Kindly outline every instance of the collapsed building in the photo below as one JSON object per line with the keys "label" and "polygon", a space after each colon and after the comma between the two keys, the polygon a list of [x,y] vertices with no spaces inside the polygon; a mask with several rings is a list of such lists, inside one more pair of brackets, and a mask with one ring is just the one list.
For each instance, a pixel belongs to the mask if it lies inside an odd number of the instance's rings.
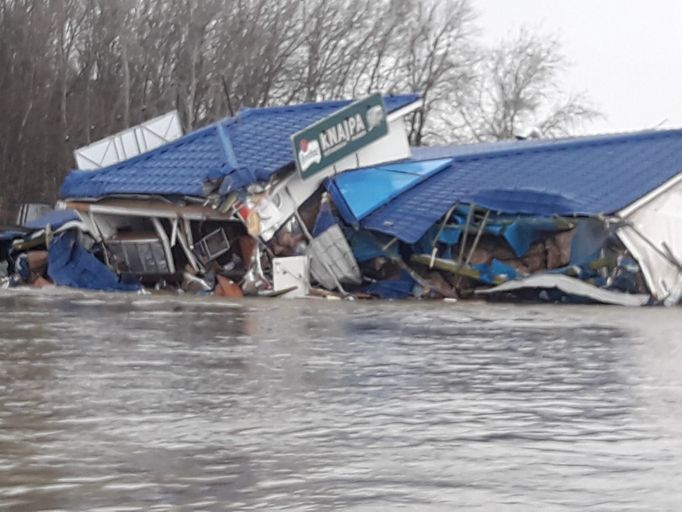
{"label": "collapsed building", "polygon": [[246,295],[461,299],[475,297],[493,300],[537,300],[637,305],[679,302],[682,291],[682,130],[670,130],[549,140],[518,141],[410,149],[404,119],[421,106],[417,95],[375,96],[356,102],[332,102],[243,110],[237,115],[100,169],[71,171],[60,190],[66,213],[55,223],[46,218],[5,238],[4,251],[18,282],[45,282],[92,289],[117,290],[151,289],[235,297]]}
{"label": "collapsed building", "polygon": [[[681,290],[682,178],[682,131],[670,130],[607,136],[592,136],[550,141],[520,141],[435,148],[414,148],[411,161],[352,171],[331,179],[331,189],[345,221],[364,231],[381,234],[410,248],[410,261],[474,282],[472,287],[486,296],[524,289],[562,292],[558,295],[586,295],[585,283],[593,286],[594,300],[619,303],[678,302]],[[409,172],[417,164],[419,170],[392,190],[382,185],[383,195],[362,196],[354,183],[398,182],[389,175]],[[605,289],[628,294],[604,296]]]}

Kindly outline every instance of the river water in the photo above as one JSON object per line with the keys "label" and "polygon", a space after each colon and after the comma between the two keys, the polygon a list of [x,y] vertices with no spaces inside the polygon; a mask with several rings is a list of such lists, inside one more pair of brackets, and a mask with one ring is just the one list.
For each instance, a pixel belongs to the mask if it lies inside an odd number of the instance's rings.
{"label": "river water", "polygon": [[320,300],[263,300],[237,302],[69,292],[1,292],[0,297],[0,510],[41,510],[354,510],[484,511],[682,510],[682,311],[677,309],[366,302],[345,303]]}

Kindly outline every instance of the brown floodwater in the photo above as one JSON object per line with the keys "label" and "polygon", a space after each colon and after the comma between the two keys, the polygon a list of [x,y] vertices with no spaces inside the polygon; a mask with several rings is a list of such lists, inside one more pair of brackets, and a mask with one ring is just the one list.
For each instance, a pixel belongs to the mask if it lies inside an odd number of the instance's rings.
{"label": "brown floodwater", "polygon": [[197,510],[353,510],[486,511],[681,510],[682,503],[682,309],[375,302],[329,302],[322,300],[258,300],[237,302],[55,291],[0,291],[0,509],[9,511],[42,510],[132,511]]}

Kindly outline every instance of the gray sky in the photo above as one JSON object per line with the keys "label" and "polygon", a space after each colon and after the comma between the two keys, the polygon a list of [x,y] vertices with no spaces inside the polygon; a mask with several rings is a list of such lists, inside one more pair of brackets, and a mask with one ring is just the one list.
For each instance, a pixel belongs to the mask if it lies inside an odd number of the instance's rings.
{"label": "gray sky", "polygon": [[482,32],[481,36],[486,43],[496,43],[510,31],[524,25],[530,28],[557,35],[562,45],[564,54],[571,65],[564,75],[566,90],[587,92],[596,107],[608,117],[602,121],[597,121],[585,127],[584,132],[604,132],[637,130],[655,127],[664,121],[663,128],[682,128],[682,0],[475,0],[474,5],[480,16],[478,21]]}

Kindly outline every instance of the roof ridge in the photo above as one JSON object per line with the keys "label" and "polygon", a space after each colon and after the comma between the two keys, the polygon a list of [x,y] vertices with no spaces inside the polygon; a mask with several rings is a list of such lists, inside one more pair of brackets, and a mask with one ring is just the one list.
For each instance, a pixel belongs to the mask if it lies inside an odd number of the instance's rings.
{"label": "roof ridge", "polygon": [[490,149],[477,153],[472,153],[452,156],[453,161],[467,161],[508,156],[516,154],[526,154],[562,151],[566,149],[578,149],[588,147],[603,146],[622,143],[634,140],[647,140],[671,137],[676,135],[682,137],[682,129],[671,129],[669,130],[650,130],[612,135],[591,135],[558,139],[545,139],[546,144],[536,145],[529,144],[526,148],[521,145],[514,147],[506,147],[498,149]]}
{"label": "roof ridge", "polygon": [[265,115],[275,113],[281,113],[304,110],[317,110],[334,106],[344,106],[351,103],[353,100],[330,100],[322,102],[309,102],[285,105],[277,105],[266,107],[246,107],[239,110],[238,114],[238,118],[249,117],[256,115]]}
{"label": "roof ridge", "polygon": [[472,147],[481,145],[512,144],[517,144],[520,148],[524,145],[554,144],[566,142],[580,142],[586,140],[592,140],[599,141],[605,139],[610,139],[629,138],[641,136],[668,134],[682,132],[682,127],[677,128],[660,129],[647,129],[617,132],[607,132],[565,136],[554,138],[535,138],[505,139],[469,142],[455,142],[430,146],[426,145],[422,146],[410,146],[414,148],[449,148]]}
{"label": "roof ridge", "polygon": [[231,166],[235,170],[239,165],[233,146],[232,140],[227,132],[224,124],[219,122],[215,124],[219,140],[221,144],[225,158],[227,164]]}
{"label": "roof ridge", "polygon": [[[363,98],[356,98],[352,99],[343,99],[327,100],[319,102],[308,102],[284,105],[276,105],[265,107],[248,107],[240,109],[237,115],[237,119],[245,117],[250,117],[256,115],[265,115],[275,113],[285,113],[293,111],[308,110],[317,110],[324,109],[335,106],[342,107],[350,104]],[[382,95],[383,99],[392,98],[406,99],[414,97],[414,101],[419,100],[419,95],[415,93],[404,93],[406,94]]]}

